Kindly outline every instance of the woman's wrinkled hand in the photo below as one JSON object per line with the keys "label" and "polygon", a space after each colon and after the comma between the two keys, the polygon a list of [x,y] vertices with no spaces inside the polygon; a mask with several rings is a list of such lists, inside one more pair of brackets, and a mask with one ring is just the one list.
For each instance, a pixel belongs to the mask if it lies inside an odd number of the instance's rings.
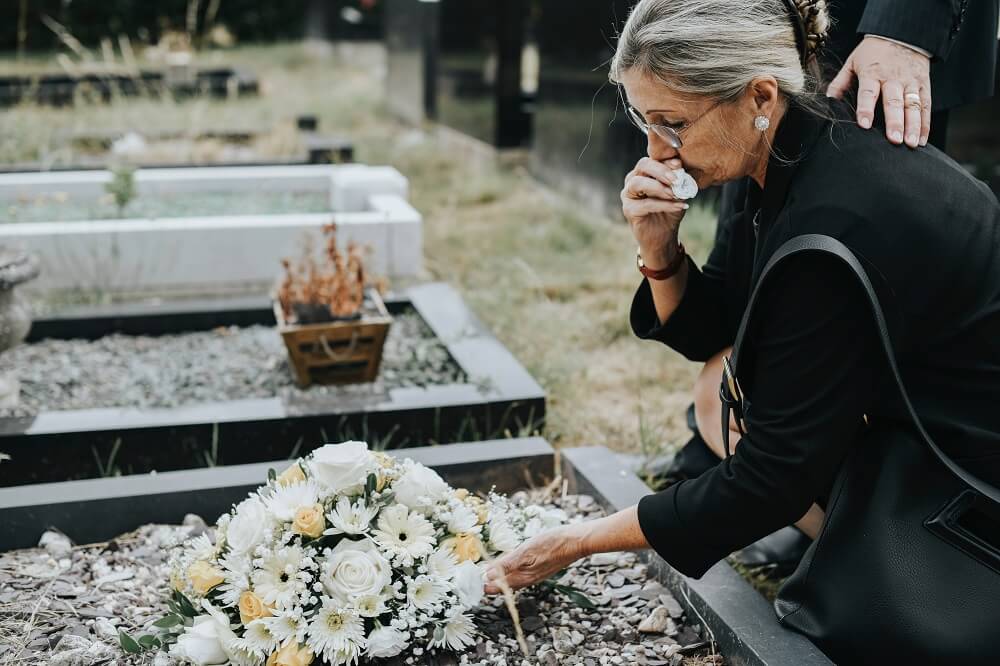
{"label": "woman's wrinkled hand", "polygon": [[689,206],[686,202],[675,197],[671,188],[675,178],[673,170],[683,168],[679,159],[673,159],[663,162],[644,157],[638,161],[635,168],[626,176],[621,195],[623,213],[631,228],[647,266],[659,268],[667,264],[677,242],[678,228]]}
{"label": "woman's wrinkled hand", "polygon": [[490,594],[497,594],[502,591],[497,581],[502,578],[510,588],[514,590],[529,586],[547,579],[568,566],[584,555],[581,538],[574,530],[571,525],[547,531],[527,541],[515,550],[508,553],[492,563],[486,573],[486,582],[485,593]]}

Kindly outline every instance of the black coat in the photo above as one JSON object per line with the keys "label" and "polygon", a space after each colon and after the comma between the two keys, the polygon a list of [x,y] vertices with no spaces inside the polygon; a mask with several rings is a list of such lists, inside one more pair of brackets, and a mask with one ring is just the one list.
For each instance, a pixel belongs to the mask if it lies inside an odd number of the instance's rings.
{"label": "black coat", "polygon": [[[880,294],[909,393],[925,425],[942,447],[989,482],[1000,484],[1000,270],[1000,204],[989,189],[937,149],[893,146],[879,133],[858,129],[845,105],[837,105],[844,119],[832,125],[793,108],[778,125],[775,152],[792,162],[771,158],[763,192],[752,182],[744,210],[738,211],[702,273],[692,263],[684,298],[664,326],[659,324],[647,282],[642,282],[632,305],[631,322],[637,336],[664,342],[694,361],[703,361],[732,344],[755,276],[782,242],[795,235],[821,232],[841,240],[861,258]],[[903,418],[863,292],[852,273],[832,258],[807,254],[788,259],[761,293],[740,359],[740,381],[750,405],[745,416],[749,427],[732,456],[708,472],[640,501],[639,522],[650,544],[679,571],[699,577],[717,560],[800,518],[812,503],[827,493],[845,453],[856,440],[865,414],[880,418]]]}
{"label": "black coat", "polygon": [[931,70],[933,103],[935,111],[945,110],[993,96],[996,85],[996,73],[998,40],[998,0],[831,0],[830,10],[835,22],[829,38],[828,65],[839,68],[864,34],[875,34],[900,40],[927,50],[933,55]]}

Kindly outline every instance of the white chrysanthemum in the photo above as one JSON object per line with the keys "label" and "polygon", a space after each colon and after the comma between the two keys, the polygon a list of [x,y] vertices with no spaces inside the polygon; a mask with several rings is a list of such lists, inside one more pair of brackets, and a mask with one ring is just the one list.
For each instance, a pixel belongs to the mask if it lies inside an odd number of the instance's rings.
{"label": "white chrysanthemum", "polygon": [[288,485],[276,487],[272,495],[265,500],[265,505],[268,511],[278,520],[285,522],[292,521],[298,509],[307,506],[313,506],[319,502],[319,487],[314,481],[308,480]]}
{"label": "white chrysanthemum", "polygon": [[449,579],[454,576],[458,561],[452,548],[445,547],[436,549],[428,558],[426,564],[427,570],[429,574],[441,578]]}
{"label": "white chrysanthemum", "polygon": [[468,614],[459,614],[448,620],[444,625],[437,628],[430,643],[431,647],[447,647],[456,652],[460,652],[475,644],[475,624]]}
{"label": "white chrysanthemum", "polygon": [[283,645],[293,639],[300,643],[304,640],[307,629],[306,623],[290,613],[277,613],[276,615],[259,619],[254,622],[262,622],[272,637],[278,641],[279,645]]}
{"label": "white chrysanthemum", "polygon": [[192,539],[188,542],[186,547],[189,549],[191,561],[204,560],[210,560],[214,558],[216,554],[216,547],[206,535],[202,534]]}
{"label": "white chrysanthemum", "polygon": [[286,546],[278,549],[261,560],[260,568],[254,570],[251,576],[254,591],[266,604],[284,608],[291,607],[304,589],[304,585],[299,576],[302,567],[304,555],[302,549],[296,546]]}
{"label": "white chrysanthemum", "polygon": [[243,636],[233,641],[234,646],[252,654],[258,659],[265,659],[280,646],[280,642],[268,627],[266,622],[262,619],[251,621],[247,626]]}
{"label": "white chrysanthemum", "polygon": [[351,609],[341,609],[332,599],[325,599],[321,608],[309,623],[307,633],[307,644],[316,656],[322,655],[329,664],[348,664],[356,662],[364,645],[365,638],[363,622],[357,613]]}
{"label": "white chrysanthemum", "polygon": [[407,596],[411,605],[422,610],[427,609],[440,602],[443,596],[449,591],[450,587],[444,580],[429,575],[420,575],[411,581],[407,589]]}
{"label": "white chrysanthemum", "polygon": [[489,541],[493,549],[499,552],[508,552],[516,549],[521,543],[521,538],[513,527],[508,522],[499,519],[491,520],[488,525],[489,529]]}
{"label": "white chrysanthemum", "polygon": [[453,534],[459,534],[479,531],[478,524],[478,515],[467,506],[463,504],[459,504],[451,508],[451,515],[447,523],[448,530]]}
{"label": "white chrysanthemum", "polygon": [[258,496],[255,494],[239,504],[234,511],[234,515],[230,521],[226,535],[227,543],[234,552],[245,553],[249,552],[264,540],[272,526],[273,519]]}
{"label": "white chrysanthemum", "polygon": [[327,535],[333,535],[343,533],[357,535],[367,533],[372,522],[378,514],[378,508],[367,506],[362,497],[352,504],[349,498],[341,496],[333,509],[326,515],[332,526],[323,533]]}
{"label": "white chrysanthemum", "polygon": [[239,601],[240,595],[251,588],[250,575],[252,568],[250,559],[244,555],[230,551],[227,555],[219,560],[219,565],[223,569],[225,580],[217,589],[222,594],[220,598],[224,606],[236,606]]}
{"label": "white chrysanthemum", "polygon": [[382,595],[369,594],[367,595],[362,595],[354,599],[353,606],[362,617],[371,618],[377,617],[387,612],[386,597]]}
{"label": "white chrysanthemum", "polygon": [[410,511],[403,505],[396,505],[383,509],[377,523],[378,529],[373,531],[373,537],[380,546],[395,555],[413,559],[427,556],[434,550],[435,540],[435,531],[433,525],[421,515]]}

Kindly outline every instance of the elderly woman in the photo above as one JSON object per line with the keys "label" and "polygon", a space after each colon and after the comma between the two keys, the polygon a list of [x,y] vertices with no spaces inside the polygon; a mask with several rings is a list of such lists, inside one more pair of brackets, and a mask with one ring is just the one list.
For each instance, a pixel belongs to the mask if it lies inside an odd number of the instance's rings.
{"label": "elderly woman", "polygon": [[[974,470],[985,493],[1000,482],[1000,270],[1000,206],[987,188],[934,148],[900,148],[848,121],[850,110],[825,105],[813,61],[828,26],[822,0],[640,0],[620,36],[610,75],[626,92],[629,114],[648,138],[648,153],[625,178],[622,208],[638,243],[643,280],[632,303],[631,323],[638,337],[661,341],[694,361],[708,361],[735,343],[739,322],[764,267],[788,239],[819,234],[844,244],[869,277],[886,314],[894,357],[887,355],[864,283],[845,261],[826,251],[800,251],[782,258],[759,287],[736,370],[745,400],[731,456],[700,477],[678,483],[613,516],[541,535],[499,561],[488,574],[517,588],[544,579],[581,557],[600,552],[652,548],[678,571],[695,578],[730,553],[794,521],[819,538],[775,605],[784,624],[808,635],[839,662],[864,663],[887,657],[893,663],[1000,663],[1000,649],[988,630],[1000,620],[1000,526],[993,506],[972,490],[976,551],[943,528],[924,540],[922,516],[915,526],[893,524],[891,511],[924,504],[934,489],[966,488],[946,466],[923,465],[934,446],[913,434],[925,428],[950,456]],[[701,273],[677,240],[688,204],[678,195],[688,189],[681,168],[702,188],[749,176],[752,182],[745,206],[709,265],[723,268]],[[934,470],[898,498],[858,483],[924,467]],[[919,462],[900,462],[879,447],[883,438],[909,437],[902,450]],[[906,411],[889,358],[897,361],[916,412]],[[903,90],[907,114],[921,114],[920,90]],[[860,502],[861,511],[836,517],[836,501],[852,507]],[[848,462],[861,472],[833,485]]]}

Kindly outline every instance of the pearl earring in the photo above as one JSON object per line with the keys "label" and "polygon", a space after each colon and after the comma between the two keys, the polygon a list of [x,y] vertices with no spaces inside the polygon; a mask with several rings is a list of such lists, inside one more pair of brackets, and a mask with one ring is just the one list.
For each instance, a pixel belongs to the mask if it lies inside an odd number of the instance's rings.
{"label": "pearl earring", "polygon": [[758,115],[754,120],[754,127],[759,131],[763,132],[767,130],[770,126],[770,122],[768,117],[763,115]]}

